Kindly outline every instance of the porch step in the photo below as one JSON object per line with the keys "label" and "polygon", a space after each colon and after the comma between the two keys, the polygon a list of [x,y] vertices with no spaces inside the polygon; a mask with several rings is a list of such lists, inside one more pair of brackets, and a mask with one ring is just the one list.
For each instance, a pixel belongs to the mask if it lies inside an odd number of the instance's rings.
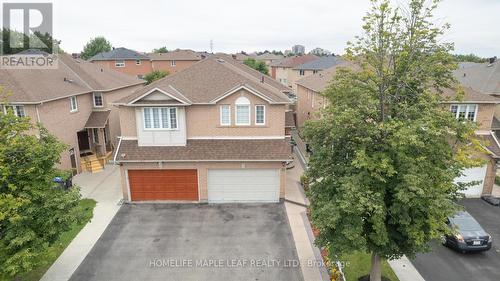
{"label": "porch step", "polygon": [[87,171],[92,173],[96,173],[102,171],[103,169],[103,165],[102,167],[101,160],[95,155],[88,155],[90,156],[82,157],[81,161],[82,163],[82,169],[83,171]]}

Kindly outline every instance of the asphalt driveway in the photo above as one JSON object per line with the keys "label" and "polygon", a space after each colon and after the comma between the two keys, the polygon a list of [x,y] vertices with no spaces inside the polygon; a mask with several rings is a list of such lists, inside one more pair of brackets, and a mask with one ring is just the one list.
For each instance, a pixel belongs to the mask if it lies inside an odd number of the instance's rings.
{"label": "asphalt driveway", "polygon": [[480,199],[465,199],[461,203],[466,209],[482,226],[493,238],[493,248],[487,252],[462,254],[445,247],[437,242],[433,244],[433,251],[430,253],[418,255],[416,259],[412,262],[417,269],[426,281],[440,281],[444,280],[465,281],[475,280],[480,281],[500,280],[500,207],[491,206]]}
{"label": "asphalt driveway", "polygon": [[291,231],[283,204],[224,204],[218,205],[196,204],[140,204],[140,205],[123,205],[108,227],[82,263],[71,277],[71,281],[108,280],[194,280],[198,281],[221,280],[288,280],[303,280]]}

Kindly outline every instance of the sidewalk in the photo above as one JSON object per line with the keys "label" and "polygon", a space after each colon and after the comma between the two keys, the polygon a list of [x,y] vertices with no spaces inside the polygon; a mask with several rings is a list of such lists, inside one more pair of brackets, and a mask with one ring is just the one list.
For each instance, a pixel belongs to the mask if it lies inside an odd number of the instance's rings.
{"label": "sidewalk", "polygon": [[87,224],[68,246],[61,255],[48,270],[42,278],[41,281],[64,281],[68,280],[92,248],[106,228],[120,207],[122,196],[120,185],[120,172],[118,166],[111,165],[107,165],[103,171],[95,174],[87,173],[83,173],[74,177],[73,183],[81,187],[81,193],[84,198],[91,198],[97,201],[92,220]]}
{"label": "sidewalk", "polygon": [[[301,263],[301,270],[303,275],[304,281],[312,281],[329,280],[329,277],[326,268],[317,266],[317,265],[322,263],[322,258],[319,249],[313,245],[314,241],[314,238],[306,212],[306,207],[303,206],[310,204],[305,196],[298,180],[303,171],[301,166],[298,162],[293,169],[287,170],[286,197],[285,206],[288,218],[291,228],[297,251],[297,254]],[[311,262],[316,264],[316,265],[307,264]]]}

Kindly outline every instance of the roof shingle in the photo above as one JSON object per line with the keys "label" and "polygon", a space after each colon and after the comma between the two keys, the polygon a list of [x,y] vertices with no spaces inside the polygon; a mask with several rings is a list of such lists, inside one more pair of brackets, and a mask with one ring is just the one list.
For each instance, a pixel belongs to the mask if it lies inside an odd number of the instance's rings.
{"label": "roof shingle", "polygon": [[120,48],[116,48],[108,52],[104,52],[97,54],[88,60],[90,61],[121,60],[149,60],[149,57],[136,51],[121,47]]}
{"label": "roof shingle", "polygon": [[285,161],[290,160],[290,145],[286,140],[276,140],[187,140],[186,146],[138,146],[138,140],[122,140],[116,153],[116,160],[119,162],[139,162],[143,161],[147,162],[166,161],[264,161]]}

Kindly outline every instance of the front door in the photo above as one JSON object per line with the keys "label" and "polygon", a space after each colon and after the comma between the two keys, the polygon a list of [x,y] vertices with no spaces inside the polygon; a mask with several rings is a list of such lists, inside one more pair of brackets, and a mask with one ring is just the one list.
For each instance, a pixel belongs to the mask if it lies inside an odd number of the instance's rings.
{"label": "front door", "polygon": [[77,174],[77,167],[76,160],[75,149],[73,148],[72,147],[69,151],[71,164],[73,176]]}
{"label": "front door", "polygon": [[89,138],[87,130],[85,130],[77,132],[77,136],[78,140],[79,150],[82,151],[88,150],[90,149]]}

